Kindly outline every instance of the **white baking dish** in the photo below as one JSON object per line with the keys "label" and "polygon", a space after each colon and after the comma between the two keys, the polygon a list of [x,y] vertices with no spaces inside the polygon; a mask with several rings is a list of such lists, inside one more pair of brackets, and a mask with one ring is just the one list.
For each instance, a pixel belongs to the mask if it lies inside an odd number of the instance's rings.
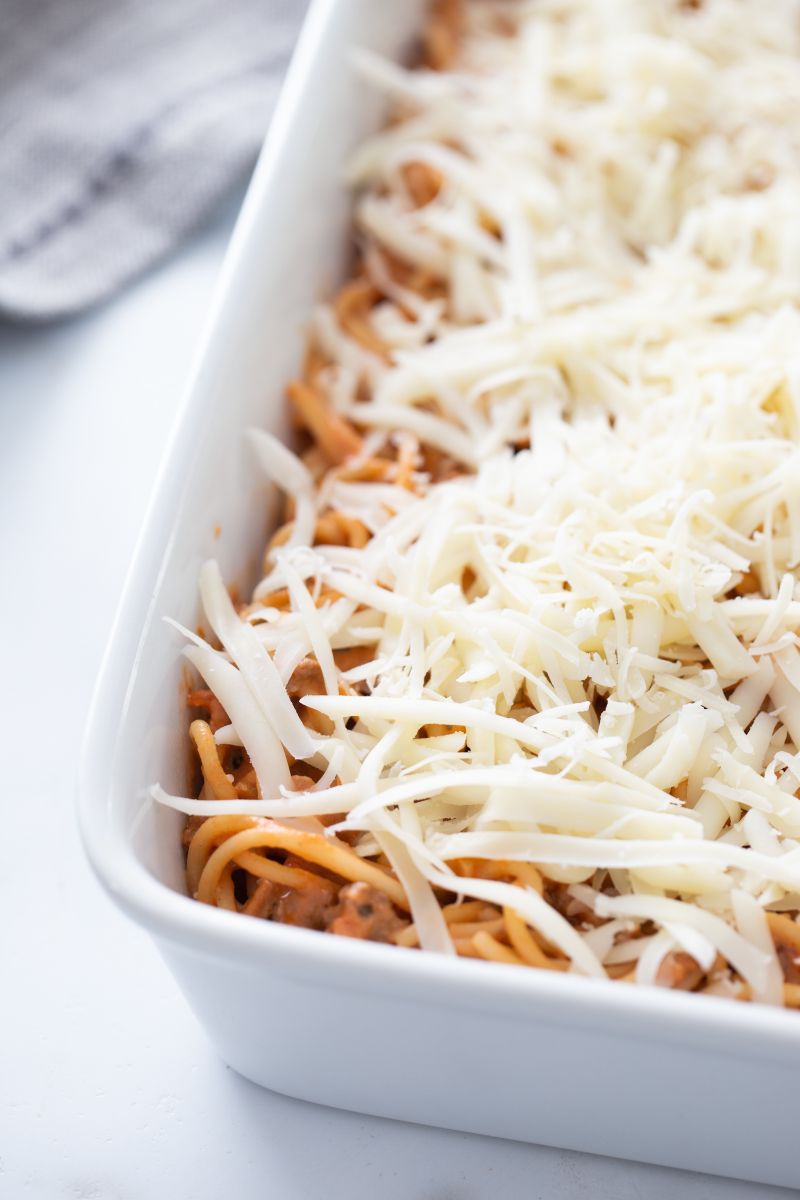
{"label": "white baking dish", "polygon": [[315,0],[273,126],[234,235],[201,359],[169,443],[161,478],[129,577],[93,706],[82,771],[80,815],[85,844],[96,872],[116,901],[150,932],[224,1059],[246,1077],[294,1096],[375,1114],[786,1185],[800,1184],[795,1142],[796,1102],[800,1089],[800,1015],[722,1001],[419,953],[341,939],[242,917],[195,903],[185,896],[178,816],[147,801],[146,786],[157,779],[178,793],[186,786],[187,751],[179,641],[161,618],[169,613],[189,625],[195,623],[198,565],[213,553],[229,579],[250,585],[269,522],[269,496],[248,459],[243,430],[254,422],[279,431],[284,424],[283,385],[298,364],[310,305],[342,276],[348,245],[348,200],[340,179],[349,148],[381,119],[380,108],[347,68],[355,44],[401,56],[421,20],[422,0]]}

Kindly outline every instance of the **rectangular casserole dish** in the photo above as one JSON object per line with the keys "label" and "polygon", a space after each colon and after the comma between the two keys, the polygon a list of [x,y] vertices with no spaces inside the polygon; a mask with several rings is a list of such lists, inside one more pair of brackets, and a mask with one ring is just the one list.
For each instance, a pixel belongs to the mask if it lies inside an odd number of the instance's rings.
{"label": "rectangular casserole dish", "polygon": [[243,432],[252,423],[286,434],[283,388],[300,359],[310,309],[344,274],[349,240],[349,199],[340,179],[349,150],[381,120],[380,105],[349,68],[350,51],[361,45],[401,59],[423,19],[423,0],[315,0],[230,247],[198,366],[179,412],[112,636],[93,704],[81,772],[79,807],[83,837],[92,866],[115,901],[150,932],[220,1054],[237,1071],[265,1086],[301,1098],[367,1113],[790,1186],[800,1183],[792,1136],[800,1066],[800,1018],[793,1013],[676,993],[648,990],[350,941],[211,909],[185,897],[179,816],[147,800],[147,786],[157,779],[174,792],[185,790],[188,758],[179,639],[161,618],[170,615],[190,626],[196,623],[198,567],[213,554],[227,579],[248,588],[267,533],[271,496],[249,459]]}

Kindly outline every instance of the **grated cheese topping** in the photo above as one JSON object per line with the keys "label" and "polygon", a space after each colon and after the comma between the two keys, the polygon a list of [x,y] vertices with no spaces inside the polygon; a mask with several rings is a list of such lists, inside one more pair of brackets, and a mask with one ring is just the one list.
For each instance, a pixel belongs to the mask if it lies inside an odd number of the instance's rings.
{"label": "grated cheese topping", "polygon": [[[417,472],[414,490],[328,476],[317,490],[306,467],[264,433],[252,433],[258,462],[294,498],[296,521],[244,616],[236,614],[213,563],[202,571],[202,605],[223,649],[193,644],[187,651],[232,718],[217,740],[246,746],[264,797],[235,810],[278,818],[341,813],[339,825],[385,853],[406,888],[422,947],[453,953],[432,885],[514,908],[582,973],[600,976],[620,957],[619,932],[650,923],[635,953],[637,982],[653,982],[666,954],[678,947],[707,969],[720,953],[761,1001],[781,1004],[780,970],[763,911],[800,905],[800,205],[800,9],[794,0],[768,4],[552,0],[508,4],[476,0],[466,6],[463,44],[452,72],[409,71],[361,53],[357,69],[398,107],[403,118],[363,144],[348,168],[367,271],[385,297],[371,315],[372,327],[391,352],[386,362],[350,338],[325,305],[314,315],[313,334],[331,360],[325,382],[331,404],[364,429],[373,449],[408,431],[453,459],[455,475],[439,484]],[[454,877],[447,863],[464,856],[532,862],[607,924],[579,929],[532,891],[490,880]],[[320,735],[299,722],[284,685],[303,655],[317,657],[328,693],[303,702],[332,721],[332,732]],[[363,550],[312,544],[316,514],[328,506],[360,520],[373,536]],[[429,273],[442,295],[429,300],[395,282],[387,265],[390,254]],[[439,194],[418,207],[403,170],[415,162],[436,168]],[[282,747],[324,773],[312,792],[292,793]],[[157,798],[190,814],[230,813],[232,803],[171,797],[157,788]],[[371,645],[372,661],[340,673],[333,650]],[[285,612],[257,603],[280,586],[293,602]],[[314,605],[323,584],[338,596]]]}

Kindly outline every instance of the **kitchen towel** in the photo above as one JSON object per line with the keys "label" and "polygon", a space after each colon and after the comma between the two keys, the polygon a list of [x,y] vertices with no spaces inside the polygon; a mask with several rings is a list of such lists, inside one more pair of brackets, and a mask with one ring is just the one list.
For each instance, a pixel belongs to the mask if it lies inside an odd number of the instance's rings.
{"label": "kitchen towel", "polygon": [[198,226],[205,214],[246,174],[257,153],[306,5],[305,0],[2,0],[0,7],[0,315],[36,321],[62,317],[96,303],[152,263]]}

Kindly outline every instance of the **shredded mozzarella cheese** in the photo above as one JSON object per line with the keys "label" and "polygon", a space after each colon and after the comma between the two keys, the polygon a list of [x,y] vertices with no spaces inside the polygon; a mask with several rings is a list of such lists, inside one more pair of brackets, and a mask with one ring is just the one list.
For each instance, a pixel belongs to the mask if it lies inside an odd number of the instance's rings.
{"label": "shredded mozzarella cheese", "polygon": [[[590,893],[597,916],[657,927],[632,955],[638,982],[653,982],[667,953],[681,948],[707,970],[720,952],[762,1001],[781,1003],[780,972],[763,910],[800,891],[800,637],[800,90],[800,13],[794,0],[744,7],[735,0],[702,3],[554,0],[502,5],[476,0],[466,6],[464,42],[453,72],[407,71],[362,53],[359,69],[403,109],[404,118],[367,141],[350,166],[368,271],[385,297],[373,322],[391,351],[386,362],[362,350],[325,309],[318,317],[339,409],[381,440],[405,428],[470,471],[435,484],[418,475],[416,490],[333,481],[327,500],[364,523],[374,536],[361,551],[311,544],[319,502],[307,468],[265,434],[253,435],[260,461],[295,500],[295,527],[256,595],[287,586],[293,607],[236,617],[213,566],[203,569],[203,607],[231,660],[197,645],[186,650],[230,713],[230,745],[240,739],[255,764],[263,796],[236,811],[275,816],[341,813],[340,827],[378,842],[407,888],[422,946],[453,952],[431,886],[513,907],[581,972],[600,975],[625,952],[593,929],[578,929],[526,888],[452,875],[447,863],[464,855],[535,862],[545,877],[581,887],[599,872],[627,894]],[[330,735],[310,735],[289,703],[271,657],[280,646],[289,670],[310,649],[322,667],[327,693],[304,702],[333,721]],[[389,254],[428,272],[448,299],[425,300],[391,280]],[[292,795],[279,743],[326,772],[318,790]],[[411,202],[401,169],[418,161],[435,168],[442,180],[438,194],[421,206]],[[337,645],[373,645],[373,661],[342,675],[332,657]],[[231,811],[230,802],[183,800],[157,797],[197,815]],[[310,594],[320,584],[347,598],[315,607]],[[370,400],[355,397],[358,378],[370,383]]]}

